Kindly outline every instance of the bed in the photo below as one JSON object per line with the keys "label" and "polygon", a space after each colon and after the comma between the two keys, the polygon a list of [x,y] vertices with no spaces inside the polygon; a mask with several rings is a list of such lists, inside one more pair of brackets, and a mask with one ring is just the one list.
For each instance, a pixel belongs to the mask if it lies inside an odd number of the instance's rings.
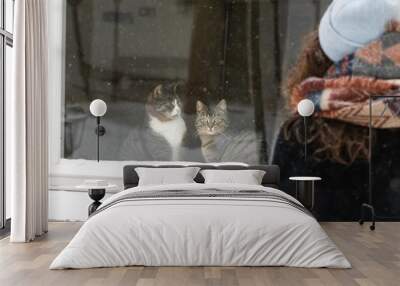
{"label": "bed", "polygon": [[[311,214],[294,198],[279,190],[279,166],[222,166],[200,165],[201,170],[221,169],[228,170],[264,170],[261,185],[206,183],[200,172],[194,179],[195,183],[142,186],[138,186],[139,177],[136,171],[139,165],[124,167],[124,182],[125,190],[108,198],[84,224],[72,240],[50,265],[50,269],[113,267],[138,265],[151,266],[272,266],[350,268],[350,264],[343,254],[331,240]],[[170,165],[170,168],[183,167]]]}

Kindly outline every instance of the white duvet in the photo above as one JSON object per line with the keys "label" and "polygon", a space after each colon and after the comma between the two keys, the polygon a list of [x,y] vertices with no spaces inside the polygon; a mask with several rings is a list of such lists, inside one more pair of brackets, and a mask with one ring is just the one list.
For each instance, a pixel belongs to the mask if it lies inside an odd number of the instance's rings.
{"label": "white duvet", "polygon": [[[93,216],[86,222],[68,245],[51,264],[50,269],[106,267],[135,265],[158,266],[278,266],[351,268],[350,264],[314,218],[290,205],[256,199],[208,198],[186,198],[182,200],[176,199],[156,199],[122,202],[114,205]],[[279,190],[257,186],[221,184],[185,184],[179,185],[136,187],[116,194],[105,201],[102,206],[132,192],[175,190],[203,190],[209,188],[220,190],[261,190],[281,195],[296,201]]]}

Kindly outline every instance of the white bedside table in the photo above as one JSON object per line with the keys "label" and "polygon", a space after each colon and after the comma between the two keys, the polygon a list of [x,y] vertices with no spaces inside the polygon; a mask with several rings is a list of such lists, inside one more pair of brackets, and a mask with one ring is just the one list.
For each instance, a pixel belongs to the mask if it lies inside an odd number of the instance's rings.
{"label": "white bedside table", "polygon": [[297,182],[296,183],[296,195],[295,193],[296,199],[297,199],[301,202],[308,208],[311,210],[315,209],[314,208],[315,198],[315,183],[316,181],[320,181],[323,179],[319,177],[303,176],[299,176],[297,177],[290,177],[289,180]]}
{"label": "white bedside table", "polygon": [[100,200],[104,198],[107,189],[113,189],[117,188],[117,185],[107,183],[107,185],[102,186],[96,185],[84,184],[76,186],[77,189],[84,190],[88,190],[88,194],[90,198],[94,201],[88,208],[88,215],[90,216],[101,204]]}

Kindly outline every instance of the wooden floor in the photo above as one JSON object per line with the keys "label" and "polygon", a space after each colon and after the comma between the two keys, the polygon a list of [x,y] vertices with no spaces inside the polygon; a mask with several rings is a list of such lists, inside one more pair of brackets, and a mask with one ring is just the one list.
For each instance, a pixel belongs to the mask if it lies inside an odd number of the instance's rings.
{"label": "wooden floor", "polygon": [[400,223],[378,223],[376,232],[370,232],[367,225],[361,227],[356,223],[322,223],[323,227],[344,253],[353,265],[353,269],[347,270],[323,269],[308,269],[277,267],[154,267],[135,267],[92,269],[86,270],[48,270],[48,266],[81,226],[81,223],[50,223],[50,231],[46,236],[32,243],[26,244],[10,244],[7,238],[0,241],[0,286],[30,285],[66,285],[70,286],[81,285],[132,285],[143,286],[164,285],[169,286],[192,285],[204,286],[209,285],[243,286],[280,285],[347,285],[382,285],[387,286],[400,284]]}

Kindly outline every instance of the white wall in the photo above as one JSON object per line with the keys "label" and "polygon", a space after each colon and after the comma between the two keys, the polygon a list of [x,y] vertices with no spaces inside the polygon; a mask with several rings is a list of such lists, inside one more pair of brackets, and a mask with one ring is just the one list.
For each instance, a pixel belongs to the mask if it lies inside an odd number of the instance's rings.
{"label": "white wall", "polygon": [[[87,192],[80,191],[62,190],[49,190],[49,220],[56,221],[85,221],[88,216],[88,207],[93,201],[89,197]],[[112,193],[107,193],[105,198],[109,197]]]}

